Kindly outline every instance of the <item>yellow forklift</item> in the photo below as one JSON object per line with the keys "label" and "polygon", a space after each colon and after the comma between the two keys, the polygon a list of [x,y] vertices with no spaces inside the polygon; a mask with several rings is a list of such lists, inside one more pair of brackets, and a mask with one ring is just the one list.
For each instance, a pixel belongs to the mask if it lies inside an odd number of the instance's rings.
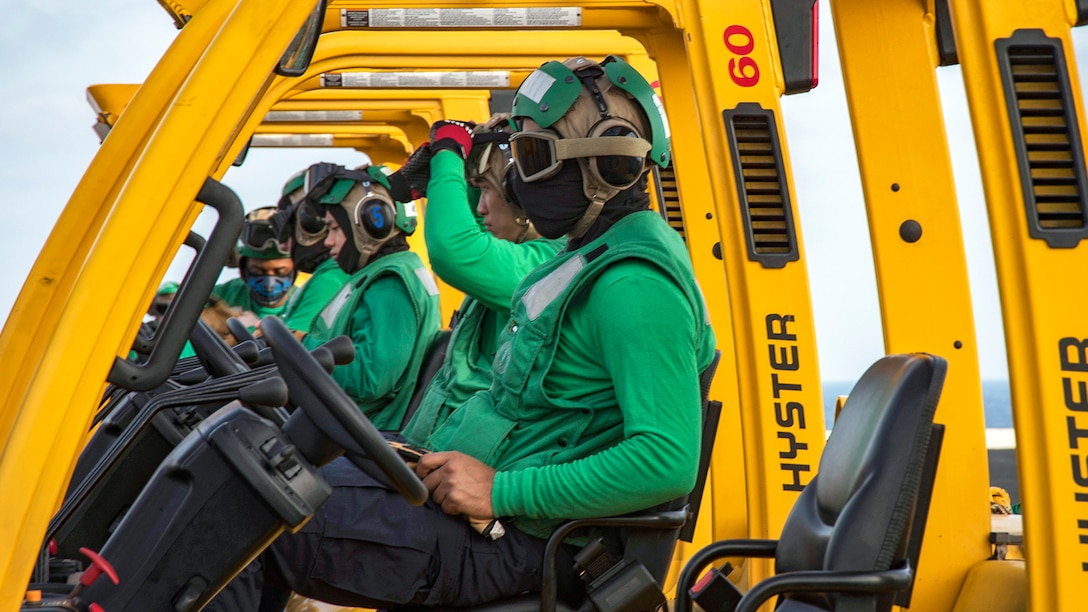
{"label": "yellow forklift", "polygon": [[[1078,285],[1058,282],[1062,270],[1081,270],[1087,252],[1080,243],[1088,226],[1084,197],[1083,106],[1070,29],[1088,22],[1088,6],[1081,2],[1016,1],[999,3],[947,1],[870,3],[836,0],[831,3],[861,171],[877,273],[887,353],[924,349],[945,356],[951,364],[938,418],[947,425],[943,460],[936,483],[914,595],[920,609],[1069,610],[1082,608],[1086,593],[1084,461],[1078,449],[1081,356],[1085,333],[1075,317],[1063,316],[1064,305],[1078,302]],[[958,63],[962,66],[984,186],[999,285],[1010,379],[1024,522],[994,524],[975,500],[985,495],[987,479],[977,355],[960,225],[934,69]],[[1003,559],[1006,547],[1027,541],[1026,562]],[[932,554],[933,528],[940,530],[944,554]]]}
{"label": "yellow forklift", "polygon": [[[532,43],[519,48],[533,50],[545,43],[561,55],[611,52],[640,67],[644,74],[654,74],[655,68],[638,42],[613,32],[594,32],[592,36],[536,32],[500,35],[468,57],[406,57],[402,63],[418,70],[375,73],[354,69],[357,65],[387,64],[390,59],[357,53],[340,32],[338,38],[325,34],[335,44],[317,49],[310,68],[298,79],[279,78],[271,88],[285,96],[272,104],[246,146],[301,146],[356,145],[349,133],[373,133],[394,128],[418,142],[426,140],[428,123],[419,119],[486,116],[486,102],[475,89],[443,90],[428,89],[425,77],[415,76],[398,89],[380,89],[348,85],[369,81],[373,74],[381,74],[386,85],[405,75],[457,73],[452,67],[482,63],[497,64],[487,82],[515,88],[533,68],[548,58],[526,50],[520,55],[491,55],[501,48],[509,49],[515,39]],[[700,531],[691,544],[683,544],[677,554],[677,559],[720,536],[743,534],[745,506],[736,502],[734,492],[743,485],[743,476],[735,467],[743,462],[737,413],[730,413],[731,422],[720,429],[725,437],[715,460],[730,468],[729,484],[718,488],[726,495],[716,512],[708,500]],[[667,171],[653,180],[654,202],[681,234],[686,231],[673,173]],[[94,86],[88,92],[100,118],[117,116],[122,108],[103,110],[111,86]],[[382,40],[383,50],[405,54],[412,45],[395,39]],[[443,311],[452,310],[459,302],[449,287],[443,287]],[[429,110],[424,101],[440,92],[440,107]],[[390,123],[376,126],[370,124],[371,117],[378,117]],[[425,255],[422,240],[415,240],[412,247]],[[437,48],[450,43],[449,38],[433,41]],[[341,120],[354,118],[363,120],[346,126]],[[670,584],[674,579],[680,563],[674,564]],[[263,104],[268,105],[276,97],[270,93]],[[394,145],[391,153],[395,158],[399,153]],[[305,121],[306,116],[323,119]]]}
{"label": "yellow forklift", "polygon": [[[195,203],[207,178],[221,178],[274,105],[290,98],[277,83],[322,78],[321,61],[363,49],[381,49],[387,63],[351,62],[374,74],[423,72],[420,65],[405,59],[433,42],[435,54],[452,44],[483,49],[481,55],[502,55],[502,36],[515,30],[466,27],[452,17],[461,8],[411,2],[360,8],[336,1],[316,11],[284,1],[215,0],[178,12],[183,29],[157,69],[139,90],[77,189],[34,268],[0,338],[8,392],[0,414],[5,443],[0,478],[3,490],[23,492],[5,504],[2,517],[17,528],[1,537],[6,579],[0,597],[12,604],[23,592],[48,517],[62,492],[103,385],[117,357],[126,355],[147,302],[200,208]],[[738,403],[723,424],[710,482],[714,511],[703,515],[714,539],[739,535],[760,538],[775,537],[799,492],[814,474],[823,443],[823,419],[807,276],[778,103],[781,94],[803,91],[815,83],[812,11],[769,0],[724,7],[711,2],[620,2],[613,0],[551,11],[533,24],[552,33],[617,30],[638,41],[656,64],[662,98],[672,121],[679,225],[687,241],[725,356],[713,395]],[[928,564],[961,553],[983,555],[985,533],[973,521],[961,540],[955,519],[929,526],[923,556]],[[937,585],[915,589],[953,592],[962,581],[963,571],[950,566]],[[942,343],[952,336],[971,350],[971,324],[933,333]],[[405,6],[434,15],[422,31],[404,23]],[[535,10],[538,4],[481,2],[478,11]],[[751,582],[771,574],[768,561],[748,566]],[[521,63],[511,69],[509,87],[515,87],[530,69]],[[978,436],[963,434],[965,456],[978,450]],[[949,352],[927,342],[901,349]],[[919,232],[900,221],[902,242]],[[314,43],[314,63],[307,67],[306,43]],[[918,212],[914,223],[928,229],[930,221]],[[410,49],[396,46],[401,39],[415,40]],[[235,84],[228,92],[219,85],[226,79]]]}
{"label": "yellow forklift", "polygon": [[1088,264],[1088,246],[1081,241],[1088,233],[1084,147],[1085,113],[1070,29],[1088,22],[1088,6],[1084,2],[1024,1],[992,3],[969,0],[949,1],[957,55],[963,71],[983,181],[996,264],[1006,342],[1022,498],[1030,609],[1072,610],[1082,607],[1088,593],[1088,475],[1080,432],[1088,425],[1082,416],[1086,386],[1084,349],[1088,326],[1066,308],[1086,299],[1084,284],[1062,278]]}

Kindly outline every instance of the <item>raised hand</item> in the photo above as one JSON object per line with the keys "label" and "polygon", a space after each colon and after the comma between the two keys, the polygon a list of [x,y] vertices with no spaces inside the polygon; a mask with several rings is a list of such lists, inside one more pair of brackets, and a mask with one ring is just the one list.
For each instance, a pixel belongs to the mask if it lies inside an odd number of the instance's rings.
{"label": "raised hand", "polygon": [[451,150],[459,155],[466,160],[472,146],[472,136],[471,131],[475,124],[471,122],[465,122],[454,120],[442,120],[434,123],[430,131],[430,143],[432,152],[436,153],[441,150]]}

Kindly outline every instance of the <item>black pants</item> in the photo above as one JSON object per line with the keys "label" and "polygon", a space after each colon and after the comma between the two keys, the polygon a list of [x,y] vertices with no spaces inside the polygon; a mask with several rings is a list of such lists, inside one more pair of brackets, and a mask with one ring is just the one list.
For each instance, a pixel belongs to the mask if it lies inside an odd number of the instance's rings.
{"label": "black pants", "polygon": [[[252,611],[281,608],[291,590],[312,598],[343,606],[386,608],[402,604],[433,606],[469,606],[539,590],[545,541],[526,534],[508,525],[505,536],[493,542],[474,531],[463,517],[447,515],[431,501],[420,507],[410,506],[400,495],[341,457],[320,470],[334,489],[330,498],[298,533],[282,535],[215,598],[204,610]],[[577,581],[569,572],[572,550],[564,550],[558,562],[561,593],[578,590]]]}

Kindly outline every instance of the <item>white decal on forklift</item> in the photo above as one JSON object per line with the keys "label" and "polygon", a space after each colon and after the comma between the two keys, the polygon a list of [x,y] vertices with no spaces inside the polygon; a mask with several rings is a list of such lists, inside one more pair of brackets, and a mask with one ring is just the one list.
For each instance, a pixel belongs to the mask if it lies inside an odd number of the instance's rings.
{"label": "white decal on forklift", "polygon": [[364,28],[369,26],[369,9],[341,9],[340,14],[340,24],[341,28]]}
{"label": "white decal on forklift", "polygon": [[310,110],[306,111],[269,111],[263,121],[267,123],[280,122],[348,122],[361,121],[363,114],[361,110]]}
{"label": "white decal on forklift", "polygon": [[[577,27],[582,25],[582,9],[578,7],[511,7],[507,8],[399,8],[369,9],[367,19],[347,15],[348,11],[341,11],[341,27],[404,28],[528,28]],[[349,17],[359,25],[347,25]]]}
{"label": "white decal on forklift", "polygon": [[331,147],[334,143],[334,139],[332,134],[255,134],[252,138],[250,146],[257,147]]}
{"label": "white decal on forklift", "polygon": [[409,72],[364,72],[354,71],[339,73],[340,82],[337,86],[353,88],[504,88],[510,85],[510,71],[459,71],[443,72],[431,71]]}

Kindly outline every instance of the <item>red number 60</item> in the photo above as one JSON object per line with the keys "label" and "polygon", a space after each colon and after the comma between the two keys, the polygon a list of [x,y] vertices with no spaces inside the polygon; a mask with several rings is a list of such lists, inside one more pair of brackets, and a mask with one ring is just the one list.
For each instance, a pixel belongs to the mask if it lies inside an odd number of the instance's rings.
{"label": "red number 60", "polygon": [[742,87],[752,87],[758,83],[760,74],[759,68],[755,60],[748,56],[754,48],[754,38],[750,31],[742,25],[734,24],[725,29],[723,35],[724,44],[729,51],[741,57],[737,58],[731,58],[728,63],[729,75],[733,82]]}

